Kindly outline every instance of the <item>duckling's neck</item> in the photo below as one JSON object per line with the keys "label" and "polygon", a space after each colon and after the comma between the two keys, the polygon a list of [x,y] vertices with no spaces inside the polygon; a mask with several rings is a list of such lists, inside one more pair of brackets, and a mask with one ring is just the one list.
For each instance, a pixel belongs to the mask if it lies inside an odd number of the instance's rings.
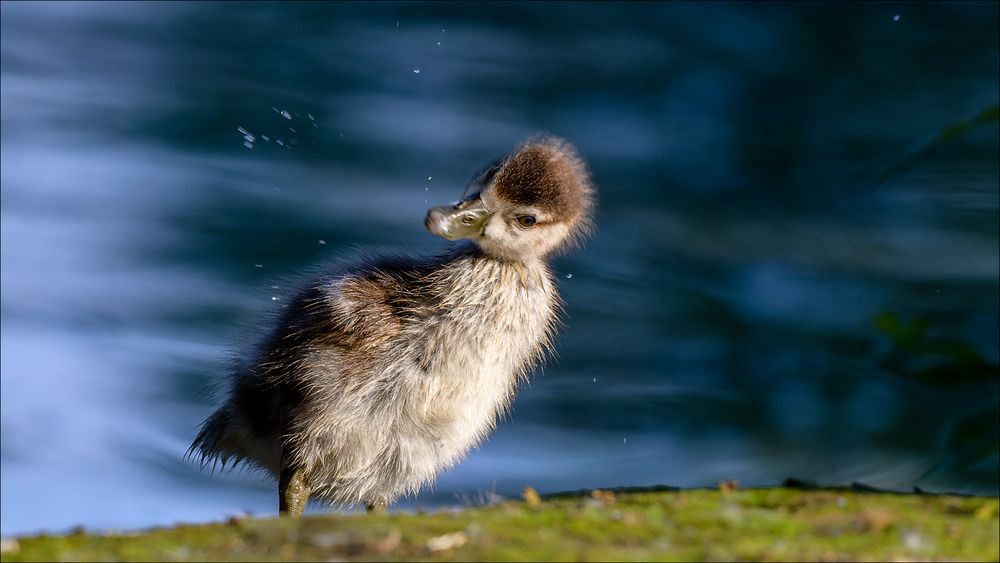
{"label": "duckling's neck", "polygon": [[535,267],[545,267],[545,253],[529,247],[526,247],[516,252],[505,245],[499,242],[486,239],[480,239],[468,245],[474,249],[474,251],[485,257],[504,262],[517,263]]}
{"label": "duckling's neck", "polygon": [[454,257],[493,262],[500,268],[508,268],[518,271],[549,272],[548,264],[545,256],[511,254],[496,250],[492,248],[485,249],[478,244],[469,242],[454,248]]}
{"label": "duckling's neck", "polygon": [[548,266],[544,260],[509,260],[488,255],[473,245],[460,250],[440,271],[440,277],[435,284],[438,290],[440,329],[451,338],[445,338],[451,351],[441,349],[442,355],[467,368],[486,367],[492,372],[497,368],[513,380],[526,374],[534,362],[540,359],[549,348],[560,300]]}
{"label": "duckling's neck", "polygon": [[[474,244],[459,250],[449,269],[453,285],[449,290],[453,295],[476,299],[485,307],[493,307],[503,311],[512,312],[540,305],[534,300],[543,299],[554,306],[558,304],[559,298],[547,262],[542,258],[514,259],[485,252]],[[554,307],[546,306],[536,314],[543,314]]]}

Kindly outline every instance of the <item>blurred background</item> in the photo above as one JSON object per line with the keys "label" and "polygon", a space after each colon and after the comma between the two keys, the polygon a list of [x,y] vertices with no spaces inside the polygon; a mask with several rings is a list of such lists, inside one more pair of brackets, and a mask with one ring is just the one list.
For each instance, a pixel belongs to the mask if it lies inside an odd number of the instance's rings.
{"label": "blurred background", "polygon": [[575,143],[592,168],[600,197],[597,234],[584,249],[554,262],[568,312],[557,355],[517,397],[513,417],[467,459],[402,508],[457,505],[516,495],[527,484],[544,493],[578,488],[662,484],[696,488],[735,478],[744,486],[774,485],[791,476],[823,483],[992,494],[998,493],[998,3],[320,3],[2,3],[2,20],[2,489],[0,532],[7,534],[86,527],[122,529],[221,519],[234,512],[275,513],[274,485],[252,472],[213,476],[181,458],[213,402],[211,392],[235,346],[267,312],[283,305],[288,278],[361,245],[434,252],[446,245],[421,227],[428,206],[457,199],[471,173],[537,131],[555,133]]}

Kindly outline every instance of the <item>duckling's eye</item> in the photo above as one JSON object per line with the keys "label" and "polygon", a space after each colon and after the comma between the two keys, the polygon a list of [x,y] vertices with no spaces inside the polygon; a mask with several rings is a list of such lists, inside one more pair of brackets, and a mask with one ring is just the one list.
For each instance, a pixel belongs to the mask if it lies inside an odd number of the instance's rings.
{"label": "duckling's eye", "polygon": [[461,220],[463,224],[467,226],[471,226],[475,221],[474,217],[470,215],[465,215]]}
{"label": "duckling's eye", "polygon": [[533,227],[536,223],[536,218],[530,215],[516,216],[516,220],[521,227],[525,228],[529,228]]}

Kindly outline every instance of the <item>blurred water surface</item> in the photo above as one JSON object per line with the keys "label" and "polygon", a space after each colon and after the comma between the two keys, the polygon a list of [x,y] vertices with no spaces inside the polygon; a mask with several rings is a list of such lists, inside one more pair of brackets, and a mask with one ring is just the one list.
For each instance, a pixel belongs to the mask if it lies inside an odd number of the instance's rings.
{"label": "blurred water surface", "polygon": [[995,120],[943,144],[910,169],[877,185],[880,174],[951,124],[975,115],[998,99],[998,3],[733,4],[407,3],[2,3],[2,18],[2,526],[3,534],[84,526],[125,528],[219,519],[232,512],[274,513],[273,486],[255,474],[212,475],[181,459],[199,422],[210,412],[212,383],[224,372],[226,355],[267,310],[282,306],[288,277],[359,245],[432,251],[444,245],[421,227],[426,207],[457,198],[469,174],[538,130],[574,141],[591,166],[600,192],[599,231],[585,249],[554,262],[570,317],[558,343],[559,359],[535,375],[493,437],[406,507],[472,502],[490,492],[512,497],[527,483],[544,492],[598,486],[669,484],[693,488],[732,478],[746,485],[774,484],[791,475],[826,482],[997,494],[997,456],[966,455],[966,426],[996,441],[996,380],[934,387],[885,366],[887,339],[871,322],[881,312],[926,320],[929,333],[963,342],[990,365],[998,357],[998,133]]}

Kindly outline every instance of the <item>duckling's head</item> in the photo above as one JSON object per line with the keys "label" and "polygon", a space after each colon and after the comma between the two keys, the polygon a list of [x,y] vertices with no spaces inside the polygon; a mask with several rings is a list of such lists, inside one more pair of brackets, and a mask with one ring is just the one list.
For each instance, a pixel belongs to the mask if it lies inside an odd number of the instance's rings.
{"label": "duckling's head", "polygon": [[541,258],[580,242],[592,229],[594,193],[586,166],[569,143],[555,137],[546,136],[528,140],[505,158],[497,161],[478,175],[467,188],[461,200],[456,204],[435,207],[429,210],[424,223],[430,232],[450,240],[471,239],[487,254],[500,258],[525,262]]}

